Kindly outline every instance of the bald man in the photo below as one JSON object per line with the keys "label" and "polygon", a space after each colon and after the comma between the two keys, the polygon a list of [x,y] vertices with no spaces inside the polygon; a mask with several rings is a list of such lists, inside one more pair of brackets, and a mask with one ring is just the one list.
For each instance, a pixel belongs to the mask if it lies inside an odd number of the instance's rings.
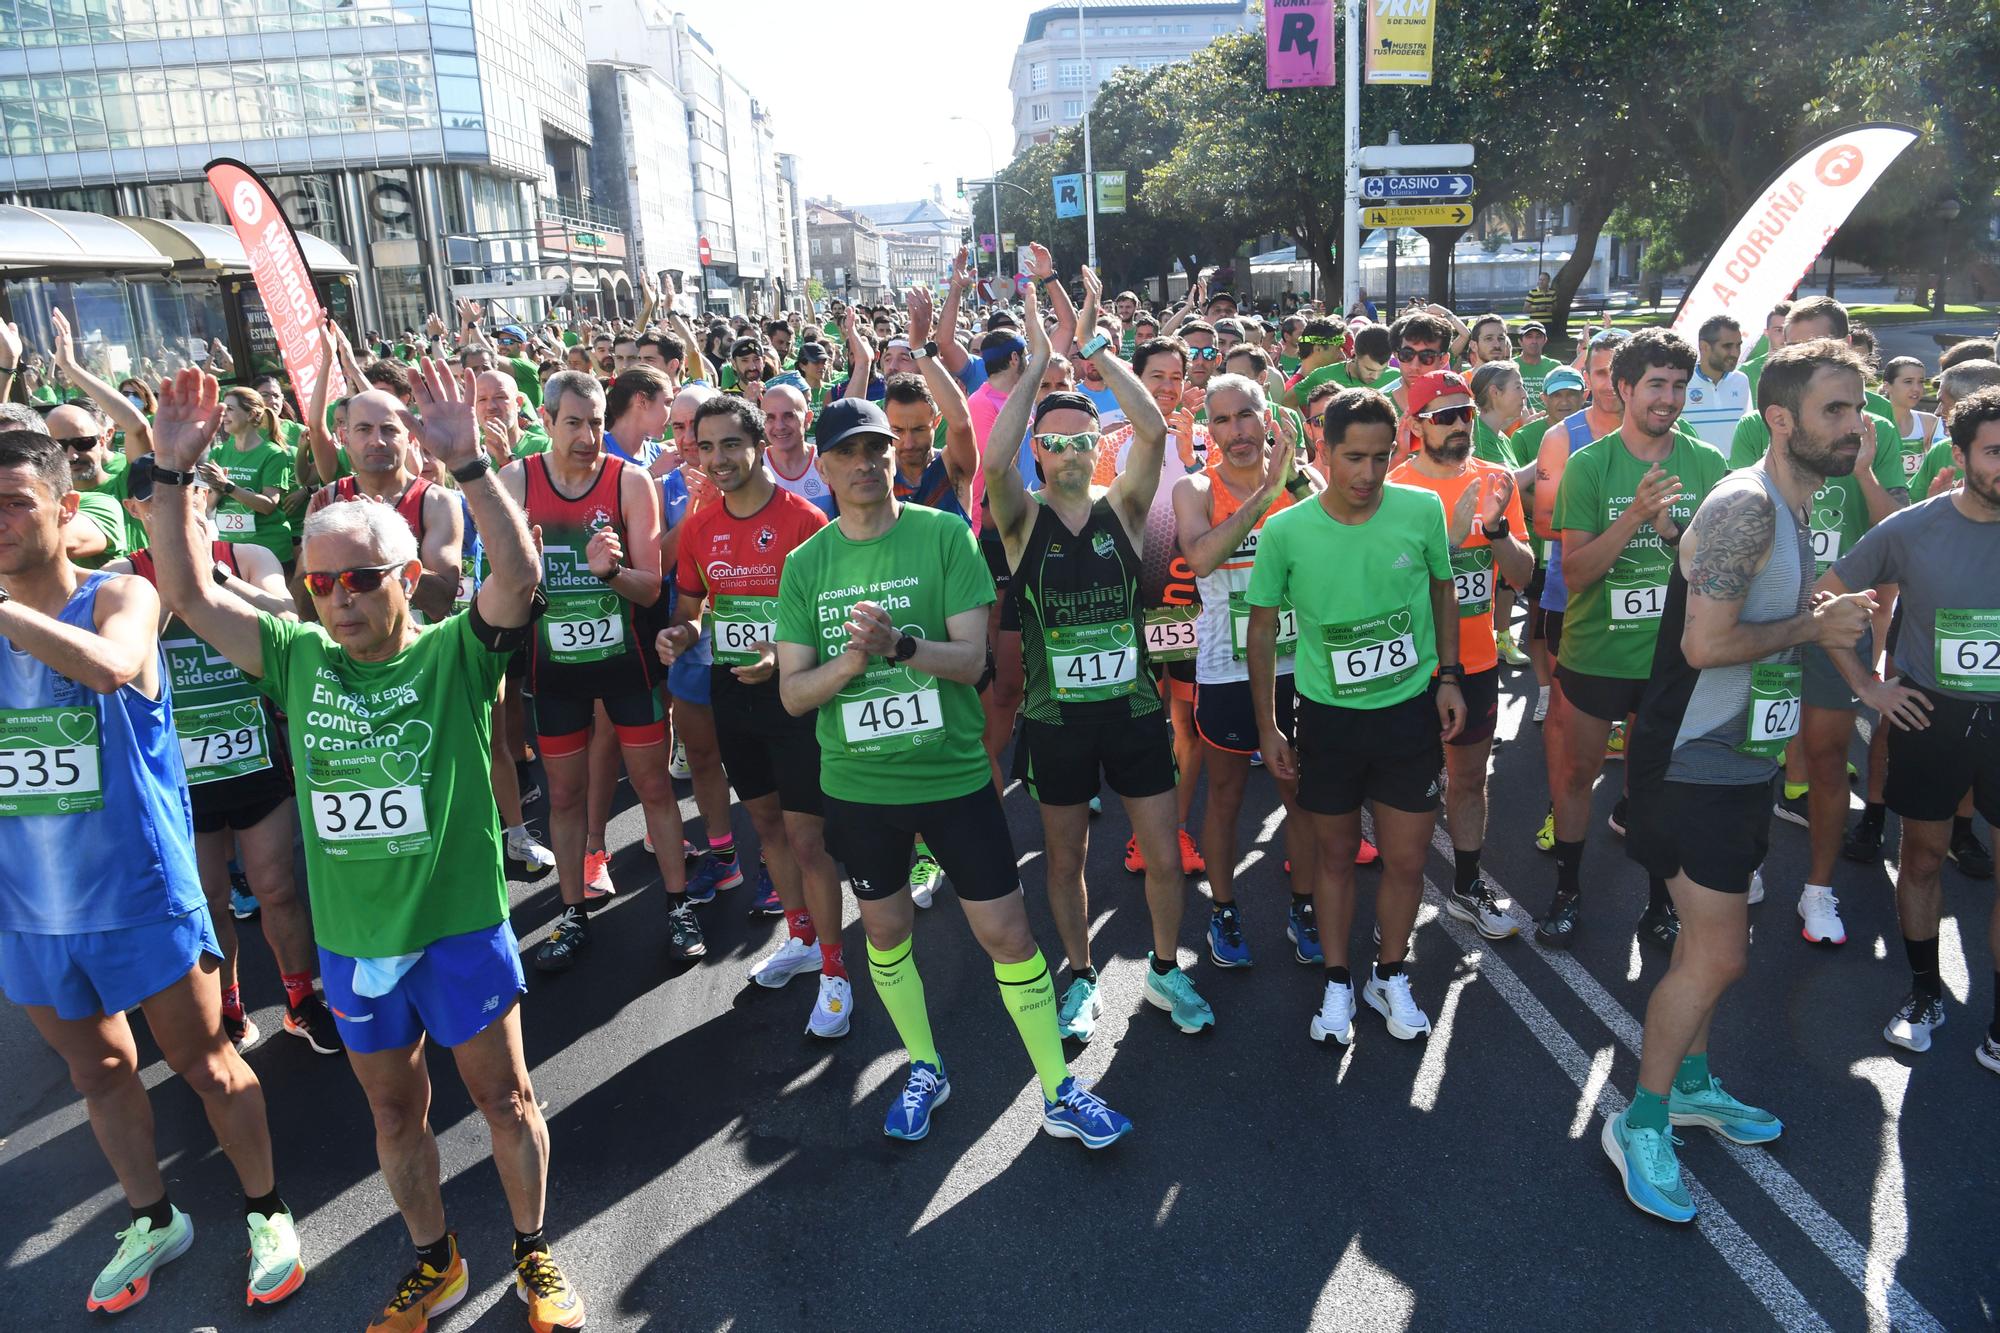
{"label": "bald man", "polygon": [[549,446],[548,436],[539,421],[525,428],[522,423],[521,397],[518,385],[512,375],[504,371],[488,370],[479,373],[474,379],[474,410],[485,448],[497,469],[519,458],[546,451]]}
{"label": "bald man", "polygon": [[835,500],[816,464],[816,452],[808,439],[814,417],[806,395],[791,383],[767,386],[760,404],[765,416],[767,439],[765,462],[779,488],[804,498],[832,518],[836,512]]}
{"label": "bald man", "polygon": [[395,396],[383,390],[370,390],[348,400],[346,441],[353,474],[317,491],[309,510],[314,513],[333,503],[363,501],[387,504],[397,511],[417,539],[424,571],[411,603],[426,619],[435,622],[451,614],[459,583],[464,531],[457,494],[416,475],[409,464],[415,449],[409,412]]}

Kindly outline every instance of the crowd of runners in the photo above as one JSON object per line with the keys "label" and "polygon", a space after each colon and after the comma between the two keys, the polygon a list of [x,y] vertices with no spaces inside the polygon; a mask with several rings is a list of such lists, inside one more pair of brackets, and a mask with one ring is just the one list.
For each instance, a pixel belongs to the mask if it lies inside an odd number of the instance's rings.
{"label": "crowd of runners", "polygon": [[[989,1078],[927,1006],[913,923],[949,883],[1041,1087],[1044,1130],[1101,1150],[1134,1130],[1067,1062],[1105,1018],[1084,866],[1095,817],[1121,833],[1152,924],[1142,998],[1184,1034],[1218,1024],[1204,972],[1253,964],[1246,915],[1279,911],[1235,882],[1245,801],[1281,804],[1288,950],[1316,979],[1298,992],[1303,1036],[1348,1046],[1371,1009],[1393,1040],[1421,1040],[1432,1023],[1406,967],[1439,818],[1456,862],[1444,909],[1489,940],[1567,949],[1583,932],[1627,932],[1670,958],[1648,1006],[1638,1088],[1600,1136],[1633,1204],[1669,1221],[1693,1219],[1673,1129],[1700,1125],[1744,1145],[1778,1138],[1781,1120],[1723,1090],[1708,1053],[1717,1004],[1745,967],[1751,907],[1770,894],[1816,948],[1844,944],[1834,864],[1893,860],[1909,993],[1882,996],[1885,1041],[1922,1053],[1946,1019],[1938,946],[1941,865],[1993,878],[1973,817],[2000,821],[2000,368],[1990,341],[1877,365],[1867,333],[1825,296],[1780,305],[1758,331],[1717,316],[1690,342],[1662,328],[1593,329],[1560,361],[1542,325],[1412,303],[1389,324],[1320,307],[1257,311],[1203,285],[1158,313],[1036,248],[1011,301],[984,300],[962,254],[941,294],[914,289],[899,306],[692,323],[669,288],[627,322],[495,323],[475,304],[390,340],[324,328],[318,392],[300,404],[278,379],[222,384],[202,366],[115,383],[57,313],[45,352],[0,335],[0,986],[66,1063],[133,1217],[86,1299],[94,1311],[129,1309],[194,1232],[167,1194],[129,1011],[198,1096],[243,1190],[250,1304],[282,1302],[306,1279],[306,1251],[281,1194],[237,966],[239,922],[259,922],[284,986],[283,1032],[349,1062],[371,1108],[382,1174],[417,1253],[369,1329],[417,1331],[469,1291],[441,1192],[424,1045],[445,1046],[488,1129],[514,1230],[514,1284],[535,1330],[583,1327],[585,1307],[544,1238],[550,1147],[520,1034],[528,972],[589,971],[596,909],[651,882],[613,884],[606,835],[621,779],[643,813],[666,959],[702,966],[705,914],[746,908],[774,930],[746,985],[816,978],[800,1048],[846,1036],[857,1004],[884,1011],[909,1059],[883,1131],[922,1140],[959,1077]],[[1529,670],[1549,795],[1535,844],[1551,858],[1546,889],[1517,909],[1481,877],[1502,679]],[[1631,857],[1651,889],[1640,918],[1613,921],[1585,888],[1589,855]],[[553,880],[561,914],[525,951],[509,925],[509,883]],[[1796,885],[1761,875],[1774,818],[1808,829],[1811,866]],[[1044,854],[1024,885],[1004,802],[1038,806]],[[846,891],[856,901],[869,984],[857,989],[842,945]],[[1046,893],[1060,955],[1033,935],[1025,893]],[[1590,827],[1597,783],[1620,787],[1608,829]],[[2000,1075],[2000,1013],[1974,1051]],[[689,782],[700,828],[685,828],[676,780]]]}

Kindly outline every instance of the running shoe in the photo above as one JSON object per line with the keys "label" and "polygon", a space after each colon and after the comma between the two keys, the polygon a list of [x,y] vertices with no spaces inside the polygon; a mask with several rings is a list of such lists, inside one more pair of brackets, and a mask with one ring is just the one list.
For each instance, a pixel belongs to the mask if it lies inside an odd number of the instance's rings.
{"label": "running shoe", "polygon": [[232,875],[230,898],[230,909],[232,917],[239,921],[255,920],[260,914],[260,904],[248,888],[247,881],[242,881],[240,873]]}
{"label": "running shoe", "polygon": [[1925,995],[1913,991],[1900,1006],[1882,1033],[1886,1041],[1918,1053],[1928,1052],[1932,1043],[1932,1033],[1944,1024],[1945,1018],[1941,997]]}
{"label": "running shoe", "polygon": [[521,803],[524,807],[540,801],[544,793],[540,782],[535,775],[535,770],[529,763],[517,761],[515,765]]}
{"label": "running shoe", "polygon": [[1294,896],[1288,908],[1287,938],[1295,945],[1295,958],[1299,963],[1316,966],[1324,963],[1324,954],[1319,935],[1314,905],[1311,899]]}
{"label": "running shoe", "polygon": [[1386,978],[1376,976],[1372,967],[1362,990],[1362,1001],[1382,1015],[1390,1034],[1400,1040],[1412,1040],[1431,1031],[1430,1020],[1414,1000],[1408,975],[1402,971]]}
{"label": "running shoe", "polygon": [[1809,792],[1801,791],[1794,796],[1785,788],[1781,788],[1773,807],[1773,814],[1778,818],[1802,828],[1810,828],[1809,803]]}
{"label": "running shoe", "polygon": [[173,1206],[171,1220],[166,1227],[155,1231],[149,1219],[135,1219],[129,1227],[117,1233],[118,1249],[94,1280],[86,1305],[90,1311],[116,1314],[132,1307],[148,1295],[152,1274],[163,1265],[184,1255],[193,1241],[192,1219]]}
{"label": "running shoe", "polygon": [[1198,849],[1194,840],[1184,827],[1178,831],[1179,843],[1183,873],[1189,875],[1204,873],[1206,869],[1205,861]]}
{"label": "running shoe", "polygon": [[1746,905],[1757,905],[1765,899],[1765,886],[1760,869],[1753,870],[1751,882],[1746,895]]}
{"label": "running shoe", "polygon": [[1546,947],[1567,949],[1579,922],[1579,894],[1558,892],[1554,896],[1549,909],[1536,927],[1536,940]]}
{"label": "running shoe", "polygon": [[1207,931],[1209,952],[1216,965],[1226,969],[1252,966],[1250,951],[1243,935],[1237,910],[1233,903],[1219,906],[1212,910]]}
{"label": "running shoe", "polygon": [[690,901],[683,899],[670,908],[667,915],[668,935],[667,954],[670,961],[685,962],[703,957],[707,951],[702,929]]}
{"label": "running shoe", "polygon": [[1612,832],[1621,838],[1626,836],[1630,817],[1628,798],[1621,795],[1614,804],[1613,810],[1607,817],[1607,825]]}
{"label": "running shoe", "polygon": [[261,1039],[261,1031],[247,1013],[233,1018],[226,1011],[222,1017],[222,1025],[226,1036],[236,1050],[240,1053],[256,1045]]}
{"label": "running shoe", "polygon": [[550,973],[566,971],[578,962],[590,943],[585,914],[580,906],[566,906],[555,922],[549,936],[534,952],[533,963],[537,970]]}
{"label": "running shoe", "polygon": [[615,895],[616,890],[608,870],[609,854],[603,849],[586,852],[583,869],[584,885],[584,898],[597,899]]}
{"label": "running shoe", "polygon": [[424,1333],[431,1319],[453,1308],[463,1300],[468,1290],[468,1273],[454,1234],[448,1232],[446,1238],[450,1243],[450,1260],[443,1269],[435,1269],[423,1261],[401,1279],[394,1295],[385,1309],[368,1327],[369,1333]]}
{"label": "running shoe", "polygon": [[1102,815],[1103,811],[1101,796],[1093,795],[1088,802],[1090,816],[1094,818]]}
{"label": "running shoe", "polygon": [[510,877],[536,881],[555,869],[555,858],[553,852],[537,840],[526,828],[507,831],[505,838],[505,852],[507,873]]}
{"label": "running shoe", "polygon": [[809,1019],[807,1034],[822,1039],[835,1039],[846,1036],[851,1025],[852,987],[848,978],[822,974],[814,1007]]}
{"label": "running shoe", "polygon": [[1975,1049],[1975,1059],[1983,1066],[1996,1074],[2000,1074],[2000,1039],[1995,1039],[1989,1032],[1981,1046]]}
{"label": "running shoe", "polygon": [[1968,831],[1953,838],[1947,849],[1947,856],[1964,875],[1979,881],[1991,880],[1994,875],[1994,860],[1986,847],[1973,832]]}
{"label": "running shoe", "polygon": [[760,862],[758,879],[749,910],[749,915],[757,916],[780,917],[784,915],[784,909],[768,871],[768,866]]}
{"label": "running shoe", "polygon": [[1489,885],[1481,878],[1462,894],[1455,886],[1446,896],[1445,909],[1453,916],[1473,926],[1481,935],[1490,940],[1501,940],[1517,934],[1520,928],[1509,912],[1503,909]]}
{"label": "running shoe", "polygon": [[822,955],[816,943],[808,944],[788,934],[777,948],[753,965],[748,974],[748,980],[760,986],[773,989],[781,988],[798,975],[819,970],[822,963]]}
{"label": "running shoe", "polygon": [[950,1098],[950,1084],[941,1067],[913,1060],[903,1091],[889,1109],[884,1128],[885,1136],[908,1141],[922,1140],[929,1132],[932,1112]]}
{"label": "running shoe", "polygon": [[1865,865],[1879,865],[1883,862],[1884,822],[1881,818],[1872,818],[1864,813],[1847,835],[1842,845],[1842,856],[1849,861]]}
{"label": "running shoe", "polygon": [[1062,1037],[1086,1043],[1093,1037],[1095,1027],[1102,1015],[1102,1004],[1097,984],[1091,980],[1080,976],[1073,979],[1064,994],[1059,1007],[1059,1029]]}
{"label": "running shoe", "polygon": [[928,851],[917,854],[909,873],[908,885],[915,906],[926,910],[932,906],[943,876],[942,868]]}
{"label": "running shoe", "polygon": [[1503,631],[1496,632],[1495,639],[1497,656],[1507,665],[1518,669],[1529,664],[1531,658],[1518,647],[1512,631]]}
{"label": "running shoe", "polygon": [[1555,840],[1555,830],[1552,806],[1534,835],[1534,844],[1537,850],[1546,853],[1553,852]]}
{"label": "running shoe", "polygon": [[1669,1222],[1684,1223],[1693,1219],[1696,1209],[1683,1183],[1674,1147],[1681,1141],[1668,1130],[1631,1128],[1623,1113],[1606,1117],[1600,1139],[1603,1149],[1619,1171],[1628,1199],[1639,1209]]}
{"label": "running shoe", "polygon": [[691,779],[691,770],[684,745],[680,738],[676,735],[671,748],[668,765],[670,776],[673,780],[685,781]]}
{"label": "running shoe", "polygon": [[1146,868],[1143,855],[1138,846],[1135,833],[1128,838],[1124,855],[1124,866],[1128,873],[1143,874]]}
{"label": "running shoe", "polygon": [[288,1034],[302,1039],[318,1054],[332,1056],[343,1052],[344,1046],[334,1019],[323,998],[316,992],[294,1007],[288,1002],[283,1021],[283,1030]]}
{"label": "running shoe", "polygon": [[1539,688],[1532,716],[1535,723],[1545,723],[1550,703],[1550,691],[1548,687],[1544,686]]}
{"label": "running shoe", "polygon": [[718,890],[730,890],[741,886],[745,879],[739,860],[733,860],[725,864],[711,853],[702,856],[693,874],[688,877],[685,891],[689,900],[697,904],[705,904],[714,900]]}
{"label": "running shoe", "polygon": [[249,1241],[249,1267],[245,1305],[274,1305],[289,1297],[302,1286],[306,1273],[292,1216],[286,1211],[268,1216],[252,1212],[246,1219]]}
{"label": "running shoe", "polygon": [[557,1330],[584,1328],[586,1316],[583,1300],[545,1249],[536,1249],[523,1256],[515,1265],[515,1292],[526,1306],[529,1326],[536,1333],[553,1333]]}
{"label": "running shoe", "polygon": [[1360,842],[1355,861],[1356,866],[1369,866],[1377,863],[1380,858],[1379,850],[1374,844],[1364,837]]}
{"label": "running shoe", "polygon": [[1323,1043],[1330,1037],[1343,1046],[1352,1043],[1352,1022],[1355,1012],[1355,995],[1351,984],[1328,980],[1325,985],[1322,1004],[1311,1021],[1309,1031],[1312,1040]]}
{"label": "running shoe", "polygon": [[1783,1123],[1769,1112],[1746,1104],[1726,1093],[1719,1080],[1711,1076],[1708,1087],[1692,1093],[1683,1092],[1677,1085],[1669,1093],[1669,1118],[1672,1125],[1705,1127],[1738,1144],[1753,1145],[1771,1142],[1782,1135]]}
{"label": "running shoe", "polygon": [[1087,1086],[1072,1075],[1062,1081],[1054,1101],[1045,1101],[1044,1130],[1052,1136],[1077,1139],[1092,1150],[1107,1147],[1133,1130],[1133,1124],[1129,1119],[1113,1110],[1088,1090]]}
{"label": "running shoe", "polygon": [[1185,1034],[1194,1034],[1214,1025],[1214,1016],[1209,1003],[1198,994],[1186,974],[1177,966],[1163,976],[1151,967],[1154,956],[1149,953],[1147,973],[1143,993],[1149,1004],[1168,1013],[1175,1026]]}
{"label": "running shoe", "polygon": [[1621,721],[1613,724],[1607,737],[1605,752],[1605,760],[1623,760],[1626,750],[1626,725]]}
{"label": "running shoe", "polygon": [[1659,906],[1649,905],[1637,923],[1636,934],[1641,941],[1671,948],[1679,933],[1680,925],[1677,912],[1670,902]]}
{"label": "running shoe", "polygon": [[1264,766],[1264,760],[1260,749],[1252,752],[1250,763],[1252,767],[1260,768]]}
{"label": "running shoe", "polygon": [[1845,943],[1846,935],[1844,923],[1837,910],[1838,899],[1828,887],[1808,884],[1802,891],[1797,910],[1803,922],[1801,934],[1808,942],[1838,945]]}

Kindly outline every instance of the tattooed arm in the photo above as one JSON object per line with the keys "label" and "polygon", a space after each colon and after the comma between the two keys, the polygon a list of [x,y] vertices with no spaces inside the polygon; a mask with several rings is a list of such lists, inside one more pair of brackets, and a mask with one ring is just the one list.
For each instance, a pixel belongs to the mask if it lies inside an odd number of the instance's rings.
{"label": "tattooed arm", "polygon": [[1689,587],[1681,648],[1689,666],[1704,669],[1754,662],[1799,644],[1816,643],[1828,649],[1849,648],[1858,640],[1874,607],[1871,592],[1819,599],[1808,611],[1776,622],[1743,622],[1740,617],[1752,582],[1770,561],[1777,515],[1769,494],[1760,485],[1754,490],[1744,486],[1721,487],[1700,505],[1678,554]]}

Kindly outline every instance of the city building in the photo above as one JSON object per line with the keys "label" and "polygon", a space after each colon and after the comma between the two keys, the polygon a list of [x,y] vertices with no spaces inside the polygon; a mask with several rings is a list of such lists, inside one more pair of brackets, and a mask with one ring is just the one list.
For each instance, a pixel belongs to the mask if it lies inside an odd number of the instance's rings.
{"label": "city building", "polygon": [[882,234],[868,219],[831,201],[810,201],[806,204],[808,245],[812,275],[821,285],[828,298],[854,302],[880,303],[888,300],[887,248]]}
{"label": "city building", "polygon": [[[225,222],[202,172],[219,155],[240,159],[265,174],[295,227],[330,243],[355,263],[358,326],[391,332],[420,326],[429,312],[449,310],[454,285],[510,279],[560,287],[516,310],[527,318],[556,303],[607,311],[630,302],[623,235],[589,198],[590,143],[580,0],[439,0],[423,5],[278,0],[156,5],[147,0],[93,0],[87,5],[9,5],[0,29],[0,202],[194,225]],[[182,339],[191,319],[159,302],[132,314],[123,334],[107,319],[107,338],[137,336],[137,322],[180,324],[163,335]]]}
{"label": "city building", "polygon": [[1015,55],[1009,82],[1014,106],[1015,154],[1036,143],[1048,142],[1056,132],[1079,123],[1097,88],[1121,67],[1151,68],[1181,60],[1219,36],[1256,27],[1262,16],[1249,0],[1089,0],[1081,6],[1083,32],[1079,33],[1077,4],[1052,4],[1036,10],[1028,18],[1025,35]]}
{"label": "city building", "polygon": [[882,233],[887,249],[888,282],[899,291],[914,285],[935,287],[942,284],[971,224],[968,213],[946,209],[940,187],[935,187],[932,198],[895,203],[855,205],[848,211],[867,218]]}

